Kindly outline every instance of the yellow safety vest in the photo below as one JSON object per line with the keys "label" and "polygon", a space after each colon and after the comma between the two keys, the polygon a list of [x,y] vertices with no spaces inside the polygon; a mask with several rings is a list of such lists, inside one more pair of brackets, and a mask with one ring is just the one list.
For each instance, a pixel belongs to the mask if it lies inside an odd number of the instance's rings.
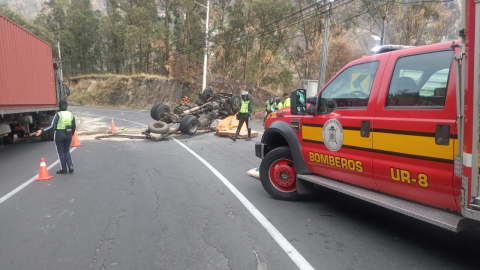
{"label": "yellow safety vest", "polygon": [[62,111],[58,112],[59,119],[57,124],[56,126],[56,130],[66,130],[67,128],[67,126],[72,126],[73,118],[74,116],[72,115],[74,114],[69,111]]}
{"label": "yellow safety vest", "polygon": [[291,106],[291,102],[289,101],[291,101],[290,97],[289,97],[285,99],[284,103],[284,107],[290,107]]}
{"label": "yellow safety vest", "polygon": [[249,107],[250,100],[246,101],[242,100],[241,102],[240,113],[248,113],[249,111],[248,107]]}

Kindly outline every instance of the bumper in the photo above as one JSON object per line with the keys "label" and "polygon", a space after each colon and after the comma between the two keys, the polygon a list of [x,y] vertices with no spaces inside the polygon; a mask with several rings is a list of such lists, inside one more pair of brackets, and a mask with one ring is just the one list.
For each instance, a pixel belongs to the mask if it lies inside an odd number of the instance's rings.
{"label": "bumper", "polygon": [[256,143],[255,146],[255,152],[256,156],[262,159],[264,158],[266,151],[265,152],[266,148],[266,144],[260,143]]}

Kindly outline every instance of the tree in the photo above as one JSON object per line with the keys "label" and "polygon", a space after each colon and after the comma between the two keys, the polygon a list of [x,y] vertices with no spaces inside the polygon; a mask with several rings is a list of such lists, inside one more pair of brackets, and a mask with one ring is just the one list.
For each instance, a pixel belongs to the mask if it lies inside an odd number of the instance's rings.
{"label": "tree", "polygon": [[96,58],[93,50],[98,40],[98,33],[100,21],[100,15],[99,11],[93,11],[90,0],[76,0],[74,4],[69,5],[66,13],[67,17],[66,21],[68,30],[71,34],[72,48],[71,54],[74,66],[78,65],[80,69],[80,74],[86,74],[94,71],[94,63]]}

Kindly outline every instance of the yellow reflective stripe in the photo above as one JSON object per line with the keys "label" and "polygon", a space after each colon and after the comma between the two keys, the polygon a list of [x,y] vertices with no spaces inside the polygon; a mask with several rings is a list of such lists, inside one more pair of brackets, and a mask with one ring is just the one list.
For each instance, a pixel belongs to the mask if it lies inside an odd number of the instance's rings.
{"label": "yellow reflective stripe", "polygon": [[432,157],[453,160],[453,151],[452,146],[447,146],[437,145],[435,142],[435,137],[430,137],[409,135],[385,133],[378,132],[374,134],[373,149],[385,151],[400,153],[414,155]]}
{"label": "yellow reflective stripe", "polygon": [[302,135],[304,140],[309,140],[314,141],[323,142],[322,136],[322,132],[323,128],[321,127],[304,126],[306,125],[302,126]]}
{"label": "yellow reflective stripe", "polygon": [[[455,148],[455,156],[458,152],[456,145],[457,141],[456,139],[450,139],[450,143],[448,146],[436,145],[434,137],[419,136],[378,132],[370,132],[369,138],[360,137],[360,130],[349,130],[343,129],[344,137],[343,145],[361,148],[367,150],[379,151],[417,156],[421,156],[447,160],[453,160],[453,152]],[[322,134],[323,128],[314,126],[302,125],[302,139],[305,140],[323,143]],[[451,144],[454,144],[453,148]]]}
{"label": "yellow reflective stripe", "polygon": [[366,137],[361,137],[360,134],[360,130],[347,130],[343,129],[344,136],[344,140],[343,145],[353,146],[358,147],[370,149],[372,148],[372,140],[373,142],[372,132],[370,132],[370,136],[368,138]]}

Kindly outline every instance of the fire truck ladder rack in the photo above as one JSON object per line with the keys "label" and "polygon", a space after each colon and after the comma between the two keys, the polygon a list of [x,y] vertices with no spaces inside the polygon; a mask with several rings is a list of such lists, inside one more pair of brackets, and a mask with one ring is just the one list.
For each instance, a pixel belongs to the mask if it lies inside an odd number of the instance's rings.
{"label": "fire truck ladder rack", "polygon": [[468,219],[458,214],[444,210],[439,209],[399,198],[358,187],[334,180],[315,175],[297,175],[298,178],[323,186],[337,191],[378,205],[426,222],[436,225],[454,232],[459,232],[474,227],[480,226],[480,222]]}

